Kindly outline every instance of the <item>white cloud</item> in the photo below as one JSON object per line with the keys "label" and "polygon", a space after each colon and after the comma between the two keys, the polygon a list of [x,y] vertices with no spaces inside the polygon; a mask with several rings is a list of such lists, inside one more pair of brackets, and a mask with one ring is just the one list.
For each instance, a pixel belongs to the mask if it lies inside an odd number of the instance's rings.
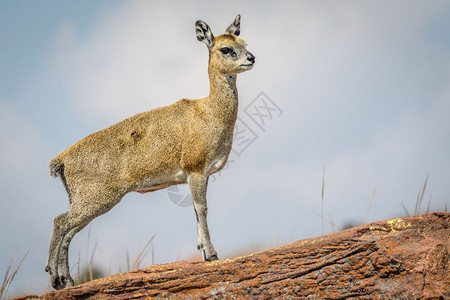
{"label": "white cloud", "polygon": [[[184,97],[199,98],[207,95],[209,86],[207,80],[207,51],[205,46],[197,41],[195,37],[194,24],[195,20],[187,17],[171,16],[172,5],[153,2],[129,2],[116,9],[112,14],[102,16],[95,29],[84,37],[77,36],[77,28],[72,24],[68,23],[61,26],[56,42],[54,56],[55,71],[61,74],[64,83],[72,96],[70,100],[83,116],[90,120],[114,122],[138,112],[170,104]],[[190,10],[188,5],[181,10]]]}
{"label": "white cloud", "polygon": [[[25,173],[29,170],[29,166],[34,164],[30,155],[30,150],[34,150],[38,153],[45,145],[39,137],[39,134],[32,126],[22,119],[18,112],[10,105],[5,100],[0,103],[0,116],[1,124],[0,139],[2,142],[0,161],[4,174],[10,173],[12,175],[21,174]],[[11,172],[6,172],[7,170]]]}

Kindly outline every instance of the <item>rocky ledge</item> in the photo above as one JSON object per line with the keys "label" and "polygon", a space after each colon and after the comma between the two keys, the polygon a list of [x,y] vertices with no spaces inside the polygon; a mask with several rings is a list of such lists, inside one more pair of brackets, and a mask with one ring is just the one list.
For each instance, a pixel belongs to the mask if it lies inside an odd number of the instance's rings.
{"label": "rocky ledge", "polygon": [[298,241],[294,243],[241,257],[211,262],[179,262],[154,266],[93,281],[67,289],[47,293],[40,296],[24,296],[20,299],[129,299],[154,298],[190,299],[251,298],[261,299],[284,298],[333,299],[450,299],[449,259],[450,221],[450,213],[434,213],[410,218],[398,218],[368,224],[332,234]]}

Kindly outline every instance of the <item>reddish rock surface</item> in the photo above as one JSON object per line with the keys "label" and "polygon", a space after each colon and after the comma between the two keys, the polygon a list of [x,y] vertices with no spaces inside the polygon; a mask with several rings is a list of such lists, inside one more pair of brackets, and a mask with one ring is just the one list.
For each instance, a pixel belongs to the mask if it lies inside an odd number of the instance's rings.
{"label": "reddish rock surface", "polygon": [[258,299],[287,298],[334,299],[450,299],[449,257],[450,227],[450,213],[434,213],[416,217],[376,222],[328,235],[304,240],[280,247],[237,258],[212,262],[179,262],[154,266],[131,272],[112,276],[67,289],[50,292],[39,297],[43,299],[137,299],[153,297],[158,298],[187,299],[254,298]]}

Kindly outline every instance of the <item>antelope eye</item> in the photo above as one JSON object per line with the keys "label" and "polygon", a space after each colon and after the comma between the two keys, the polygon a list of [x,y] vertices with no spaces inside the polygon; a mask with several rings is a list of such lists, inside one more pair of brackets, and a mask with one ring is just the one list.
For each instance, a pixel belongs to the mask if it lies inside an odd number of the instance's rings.
{"label": "antelope eye", "polygon": [[232,49],[228,47],[225,47],[220,49],[221,53],[225,55],[231,53],[232,51]]}

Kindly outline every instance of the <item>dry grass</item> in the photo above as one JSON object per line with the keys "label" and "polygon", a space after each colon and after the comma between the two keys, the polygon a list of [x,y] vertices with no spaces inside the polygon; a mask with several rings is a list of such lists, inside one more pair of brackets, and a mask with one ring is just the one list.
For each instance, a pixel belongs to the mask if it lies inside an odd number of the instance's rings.
{"label": "dry grass", "polygon": [[365,219],[367,219],[370,212],[370,210],[372,206],[373,202],[378,186],[378,184],[377,184],[374,189],[374,190],[371,195],[371,197],[369,201],[368,210],[367,208]]}
{"label": "dry grass", "polygon": [[12,266],[14,262],[15,258],[15,255],[12,257],[5,272],[4,278],[2,284],[0,288],[0,299],[6,299],[8,291],[15,276],[18,272],[23,262],[27,256],[29,252],[30,251],[27,251],[18,264],[15,269],[11,273]]}
{"label": "dry grass", "polygon": [[[328,219],[324,215],[324,205],[325,183],[325,165],[322,170],[321,202],[321,214],[317,214],[321,220],[322,234],[323,236],[324,232],[324,222],[328,223],[331,227],[333,232],[341,230],[346,229],[360,225],[359,223],[351,220],[345,222],[343,226],[337,226],[333,220],[331,212]],[[432,199],[430,195],[426,207],[425,211],[423,211],[422,207],[424,203],[425,196],[429,179],[429,174],[427,174],[423,184],[419,190],[415,203],[413,213],[410,213],[403,202],[400,203],[407,217],[416,216],[426,212],[426,214],[430,213]],[[374,189],[369,200],[368,208],[367,209],[364,220],[367,220],[378,188],[378,183],[374,188]],[[446,212],[448,211],[447,204],[445,202],[444,211]]]}
{"label": "dry grass", "polygon": [[[420,208],[422,204],[428,181],[429,177],[429,174],[426,175],[425,181],[422,187],[417,196],[417,199],[414,212],[414,215],[418,215],[420,212]],[[427,214],[429,211],[430,210],[427,210]]]}
{"label": "dry grass", "polygon": [[[429,174],[427,174],[424,183],[420,189],[417,195],[417,197],[413,214],[410,214],[403,202],[401,202],[401,205],[404,211],[408,217],[412,216],[416,216],[420,214],[421,214],[421,208],[426,190],[429,178]],[[432,198],[430,197],[428,202],[426,211],[424,212],[428,214],[430,211],[430,209]],[[446,209],[447,204],[445,204],[445,211],[447,211],[447,207]]]}
{"label": "dry grass", "polygon": [[94,264],[94,259],[97,248],[98,242],[96,238],[96,240],[90,256],[89,263],[88,261],[91,237],[91,226],[89,226],[86,247],[85,266],[83,270],[81,270],[81,247],[78,253],[78,258],[76,266],[77,266],[77,271],[75,276],[75,280],[76,284],[87,282],[95,279],[103,277],[103,274],[100,268]]}
{"label": "dry grass", "polygon": [[[91,234],[91,226],[89,228],[86,246],[86,253],[84,266],[85,267],[81,268],[81,249],[79,250],[77,264],[77,271],[75,276],[75,280],[76,284],[84,283],[92,280],[100,278],[105,276],[102,268],[95,264],[95,256],[97,249],[97,239],[91,252],[90,250]],[[130,271],[134,270],[139,269],[143,261],[150,251],[151,249],[152,260],[152,264],[154,264],[154,248],[152,243],[156,236],[156,232],[147,242],[141,250],[137,254],[135,258],[131,264],[130,259],[129,251],[127,249],[126,256],[126,261],[127,267],[125,271]],[[112,275],[111,268],[111,261],[110,259],[108,269],[108,275]],[[120,265],[118,268],[120,274],[123,271]]]}
{"label": "dry grass", "polygon": [[[143,260],[147,255],[149,251],[149,246],[152,244],[152,265],[154,262],[154,250],[152,242],[155,238],[157,233],[155,233],[148,241],[145,245],[141,251],[139,251],[132,265],[132,266],[131,270],[129,267],[129,271],[139,269],[141,264]],[[127,250],[127,258],[129,259],[128,252]],[[129,266],[129,261],[128,262],[128,268]]]}
{"label": "dry grass", "polygon": [[324,201],[325,183],[325,166],[323,166],[322,173],[322,183],[321,200],[321,214],[322,220],[321,224],[322,236],[324,233]]}

